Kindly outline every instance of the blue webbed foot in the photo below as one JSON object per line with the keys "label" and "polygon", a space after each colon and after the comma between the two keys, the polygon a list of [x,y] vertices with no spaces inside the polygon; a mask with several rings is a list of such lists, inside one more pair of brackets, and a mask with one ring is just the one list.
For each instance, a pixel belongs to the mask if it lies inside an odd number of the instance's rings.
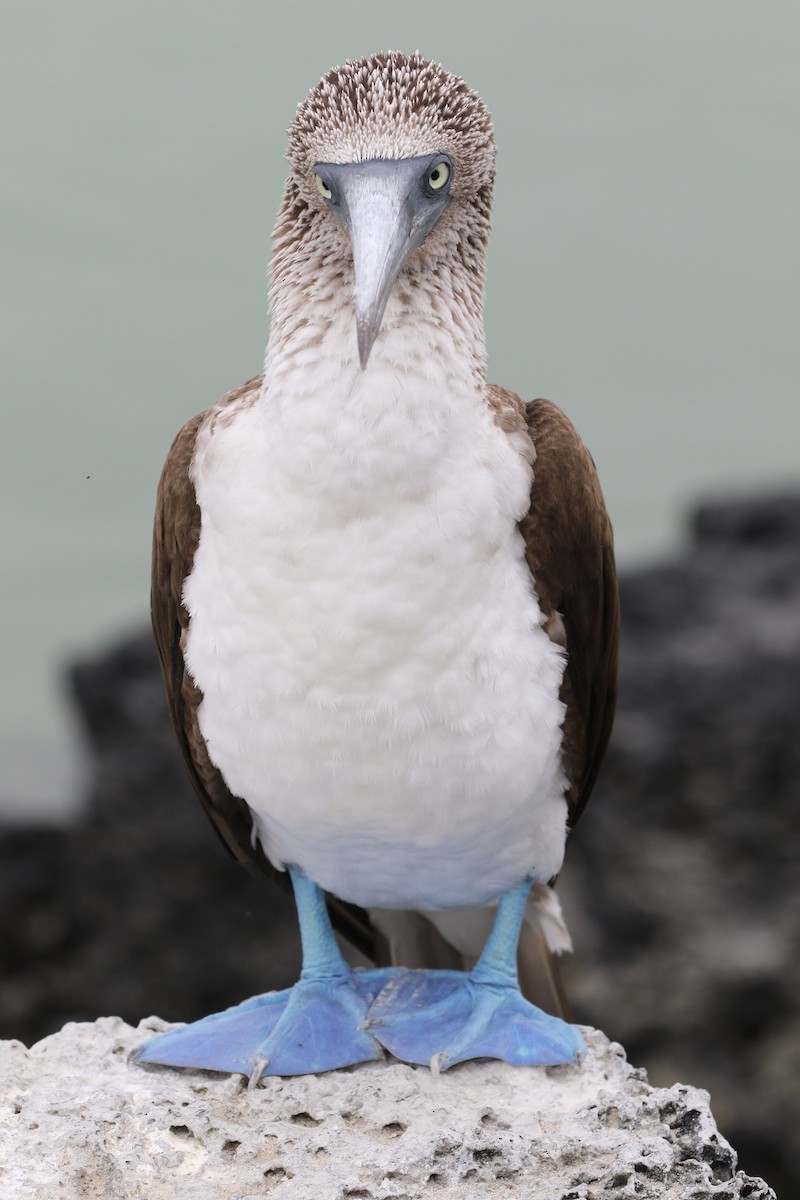
{"label": "blue webbed foot", "polygon": [[384,1057],[383,1048],[365,1028],[368,1010],[393,973],[390,969],[353,970],[346,964],[335,941],[323,893],[297,866],[287,867],[295,890],[303,949],[303,968],[299,982],[292,989],[260,995],[228,1010],[153,1038],[133,1055],[138,1062],[246,1074],[253,1083],[263,1075],[289,1075],[317,1073]]}
{"label": "blue webbed foot", "polygon": [[264,1075],[290,1075],[321,1072],[383,1057],[383,1048],[364,1027],[369,1007],[390,976],[386,970],[348,971],[333,978],[301,979],[293,988],[256,997],[230,1009],[153,1038],[134,1054],[136,1061],[244,1074],[254,1080]]}
{"label": "blue webbed foot", "polygon": [[494,1058],[516,1065],[549,1065],[580,1062],[587,1049],[579,1030],[558,1018],[547,1014],[524,999],[516,983],[484,980],[458,971],[403,970],[388,982],[370,1009],[367,1027],[379,1042],[396,1057],[409,1063],[428,1064],[435,1073],[467,1059]]}

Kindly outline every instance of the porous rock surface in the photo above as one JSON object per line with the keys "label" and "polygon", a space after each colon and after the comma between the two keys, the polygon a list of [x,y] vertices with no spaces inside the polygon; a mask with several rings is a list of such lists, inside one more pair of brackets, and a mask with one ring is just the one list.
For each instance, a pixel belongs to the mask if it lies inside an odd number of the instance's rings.
{"label": "porous rock surface", "polygon": [[130,1050],[167,1024],[154,1017],[134,1029],[118,1018],[104,1018],[93,1024],[71,1024],[27,1050],[21,1042],[0,1042],[0,1194],[4,1200],[248,1200],[274,1193],[282,1200],[398,1200],[420,1196],[466,1200],[535,1196],[537,1200],[651,1200],[776,1200],[767,1184],[736,1171],[736,1153],[717,1132],[705,1092],[681,1085],[655,1090],[625,1060],[623,1050],[592,1029],[584,1029],[590,1052],[582,1067],[520,1069],[493,1062],[465,1063],[442,1076],[392,1061],[314,1076],[270,1079],[250,1090],[241,1077],[139,1066],[129,1061]]}

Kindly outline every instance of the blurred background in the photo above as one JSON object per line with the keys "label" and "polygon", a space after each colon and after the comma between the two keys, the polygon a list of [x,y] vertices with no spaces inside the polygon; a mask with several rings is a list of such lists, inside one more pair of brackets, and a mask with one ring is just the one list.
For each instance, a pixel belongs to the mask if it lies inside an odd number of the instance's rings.
{"label": "blurred background", "polygon": [[[595,455],[616,531],[631,623],[626,662],[632,689],[641,668],[675,698],[675,654],[687,669],[687,689],[718,651],[741,647],[741,713],[752,713],[756,689],[745,667],[762,651],[779,665],[798,653],[793,538],[800,528],[791,497],[800,486],[800,406],[798,400],[800,9],[792,0],[676,0],[656,6],[625,0],[365,3],[274,5],[253,1],[5,0],[0,41],[0,146],[3,435],[0,439],[3,567],[0,697],[0,811],[11,856],[51,847],[43,888],[65,869],[59,825],[104,820],[127,769],[140,804],[157,789],[140,742],[104,764],[97,731],[133,720],[161,745],[164,716],[146,634],[151,514],[156,483],[169,442],[184,420],[260,369],[265,339],[270,230],[284,178],[285,131],[296,105],[329,66],[380,49],[419,50],[467,78],[494,113],[500,156],[486,303],[491,377],[530,398],[545,394],[566,409]],[[618,775],[640,791],[639,814],[670,776],[660,717],[646,733],[638,692],[616,743]],[[716,766],[732,760],[703,726],[717,701],[708,698],[690,733],[701,742],[680,787],[717,817],[706,826],[686,808],[685,830],[703,832],[699,861],[725,819],[725,787],[707,789]],[[600,983],[575,982],[583,1018],[608,1027],[617,976],[611,971],[604,1009]],[[745,638],[747,578],[764,578],[764,538],[772,547],[766,590],[754,598],[763,642]],[[61,940],[66,974],[88,978],[48,913],[25,937]],[[760,812],[777,786],[773,777],[742,792],[741,811]],[[662,1081],[705,1082],[683,1062],[657,1054]],[[675,649],[661,676],[640,658],[654,642]],[[665,909],[686,880],[679,862],[658,897]],[[33,996],[21,986],[9,1002],[23,1024]],[[793,732],[800,707],[782,693],[778,710]],[[736,503],[710,507],[688,527],[696,502],[722,495]],[[594,895],[573,884],[576,927]],[[763,963],[764,943],[751,929],[747,962]],[[645,935],[630,915],[639,901],[626,895],[632,946]],[[123,714],[114,709],[121,688],[138,679]],[[778,782],[797,800],[796,776],[786,767]],[[19,897],[31,875],[6,871]],[[772,1038],[777,999],[762,1000]],[[786,979],[788,969],[777,950],[770,961]],[[134,909],[121,891],[112,911]],[[764,873],[752,878],[753,893],[764,894]],[[73,1000],[68,1013],[97,1016]],[[696,946],[695,974],[709,954]],[[174,761],[163,733],[164,763]]]}

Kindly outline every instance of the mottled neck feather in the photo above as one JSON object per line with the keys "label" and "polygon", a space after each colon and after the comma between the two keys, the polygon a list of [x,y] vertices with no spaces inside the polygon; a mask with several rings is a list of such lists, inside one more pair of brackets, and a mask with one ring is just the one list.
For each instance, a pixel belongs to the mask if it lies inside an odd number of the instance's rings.
{"label": "mottled neck feather", "polygon": [[[406,325],[417,338],[419,357],[428,357],[431,375],[437,372],[437,355],[446,339],[449,358],[454,349],[462,357],[476,388],[483,391],[486,381],[486,353],[483,315],[486,250],[490,228],[492,181],[485,183],[468,202],[455,205],[432,240],[421,247],[399,275],[383,324]],[[330,214],[311,207],[291,175],[286,183],[273,234],[274,250],[271,266],[270,306],[271,322],[266,362],[267,382],[276,361],[307,354],[312,347],[324,352],[325,334],[346,312],[352,328],[352,359],[357,359],[352,253],[346,236]],[[381,335],[375,349],[380,355]]]}
{"label": "mottled neck feather", "polygon": [[[460,360],[459,376],[469,376],[471,388],[485,389],[485,350],[483,324],[484,273],[496,155],[491,116],[482,99],[460,78],[419,54],[381,53],[336,68],[323,77],[299,106],[289,130],[288,158],[290,170],[274,232],[270,303],[272,322],[266,365],[267,377],[289,358],[308,367],[312,350],[318,352],[334,324],[338,335],[327,344],[332,353],[356,360],[352,252],[347,234],[325,206],[314,184],[314,167],[317,162],[346,163],[377,159],[404,159],[424,154],[447,153],[455,172],[448,205],[422,246],[412,255],[397,280],[366,372],[383,353],[393,370],[413,361],[414,372],[436,380],[452,374]],[[351,321],[352,338],[345,337],[344,319]]]}

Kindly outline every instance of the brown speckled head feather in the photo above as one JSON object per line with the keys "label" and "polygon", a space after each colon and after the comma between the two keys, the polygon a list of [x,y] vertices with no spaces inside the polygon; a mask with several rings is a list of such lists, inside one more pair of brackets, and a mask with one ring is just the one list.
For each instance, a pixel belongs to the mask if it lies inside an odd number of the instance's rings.
{"label": "brown speckled head feather", "polygon": [[493,181],[495,161],[494,137],[490,114],[483,100],[459,77],[417,54],[380,53],[358,61],[349,61],[327,73],[300,104],[289,130],[288,158],[297,177],[305,181],[317,161],[340,162],[379,157],[400,158],[417,155],[428,142],[430,152],[440,149],[456,158],[457,178],[463,180],[463,189],[472,192]]}
{"label": "brown speckled head feather", "polygon": [[449,206],[413,259],[427,275],[454,266],[461,268],[460,290],[464,291],[466,305],[477,312],[481,308],[496,159],[495,141],[490,113],[482,99],[459,77],[420,55],[390,52],[347,63],[328,72],[300,105],[290,126],[287,156],[290,168],[273,234],[271,307],[274,319],[285,320],[284,287],[303,287],[303,267],[311,261],[327,273],[337,271],[346,279],[352,263],[352,252],[346,231],[333,221],[316,189],[314,167],[317,162],[354,162],[376,158],[394,159],[439,152],[449,154],[454,167]]}

